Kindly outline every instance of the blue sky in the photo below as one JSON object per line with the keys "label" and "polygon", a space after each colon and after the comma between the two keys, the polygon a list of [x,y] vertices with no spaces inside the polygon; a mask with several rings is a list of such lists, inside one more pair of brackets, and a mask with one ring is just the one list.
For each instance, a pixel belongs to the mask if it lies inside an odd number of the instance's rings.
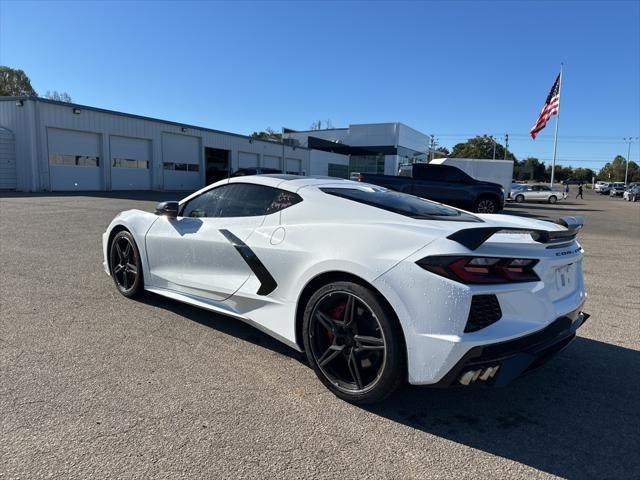
{"label": "blue sky", "polygon": [[[477,134],[510,135],[510,146],[518,158],[534,155],[547,161],[552,155],[553,122],[533,142],[526,135],[535,120],[562,61],[565,65],[558,156],[561,164],[597,168],[618,153],[627,156],[622,136],[640,136],[640,1],[500,2],[83,2],[20,2],[0,0],[0,63],[25,70],[39,94],[49,90],[67,91],[79,103],[242,133],[272,127],[308,128],[313,121],[330,119],[334,127],[358,123],[400,121],[426,133],[435,134],[446,147]],[[631,159],[638,161],[640,144],[634,144]]]}

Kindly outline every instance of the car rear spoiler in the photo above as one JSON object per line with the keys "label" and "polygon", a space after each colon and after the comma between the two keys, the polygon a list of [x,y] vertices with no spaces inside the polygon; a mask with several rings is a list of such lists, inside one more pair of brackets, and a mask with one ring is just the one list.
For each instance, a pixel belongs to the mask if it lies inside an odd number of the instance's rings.
{"label": "car rear spoiler", "polygon": [[566,230],[551,231],[538,229],[531,229],[512,227],[486,227],[472,228],[460,230],[446,237],[461,244],[471,250],[475,250],[483,244],[492,236],[497,233],[526,233],[530,234],[533,240],[540,243],[551,244],[567,242],[573,240],[584,225],[585,221],[584,217],[580,216],[566,216],[560,218],[556,223],[565,227]]}

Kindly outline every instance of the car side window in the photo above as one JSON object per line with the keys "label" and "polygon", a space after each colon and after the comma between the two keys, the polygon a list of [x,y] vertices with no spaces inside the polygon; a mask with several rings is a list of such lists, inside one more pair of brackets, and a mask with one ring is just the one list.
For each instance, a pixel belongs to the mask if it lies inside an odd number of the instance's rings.
{"label": "car side window", "polygon": [[262,185],[239,183],[234,183],[221,186],[206,192],[191,200],[183,207],[181,216],[192,217],[216,217],[220,218],[261,216],[277,212],[302,201],[301,197],[294,193]]}
{"label": "car side window", "polygon": [[207,191],[196,197],[188,201],[182,208],[179,216],[188,217],[193,217],[197,218],[206,217],[214,217],[219,198],[223,187],[219,187],[208,191]]}

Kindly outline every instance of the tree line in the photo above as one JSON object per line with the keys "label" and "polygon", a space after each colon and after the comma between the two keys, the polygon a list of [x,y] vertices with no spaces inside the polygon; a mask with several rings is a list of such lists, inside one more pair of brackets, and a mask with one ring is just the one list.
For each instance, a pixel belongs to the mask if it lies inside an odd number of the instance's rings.
{"label": "tree line", "polygon": [[[29,78],[26,73],[22,70],[0,65],[0,96],[31,96],[35,97],[39,96],[32,86]],[[42,97],[53,100],[72,103],[72,97],[66,92],[59,92],[55,90],[47,90]]]}
{"label": "tree line", "polygon": [[[495,158],[513,160],[514,164],[514,179],[522,180],[550,181],[551,167],[535,157],[528,157],[522,160],[518,160],[515,155],[488,135],[472,137],[465,142],[456,144],[449,153],[446,148],[442,149],[449,157],[456,158],[494,159],[493,151],[495,143]],[[554,175],[555,181],[575,180],[590,183],[594,177],[598,180],[624,182],[626,165],[626,159],[621,155],[616,155],[612,161],[607,163],[597,172],[590,168],[556,165]],[[636,162],[630,160],[628,168],[628,181],[640,181],[640,168]]]}

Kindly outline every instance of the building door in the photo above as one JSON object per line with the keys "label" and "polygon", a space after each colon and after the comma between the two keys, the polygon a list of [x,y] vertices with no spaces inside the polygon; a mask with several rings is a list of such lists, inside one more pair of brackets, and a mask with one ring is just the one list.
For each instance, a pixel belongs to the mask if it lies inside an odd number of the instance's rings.
{"label": "building door", "polygon": [[225,178],[229,177],[229,167],[230,151],[226,150],[209,147],[204,147],[205,157],[206,179],[206,184],[209,185]]}
{"label": "building door", "polygon": [[238,152],[238,160],[239,168],[254,168],[258,167],[258,154],[254,153],[244,152]]}
{"label": "building door", "polygon": [[164,187],[165,190],[184,190],[191,191],[199,189],[202,186],[203,176],[201,176],[200,163],[201,154],[200,145],[200,138],[186,135],[167,133],[162,133],[162,152]]}
{"label": "building door", "polygon": [[111,190],[147,190],[151,189],[151,141],[144,139],[134,138],[119,136],[110,136],[110,143],[111,171]]}
{"label": "building door", "polygon": [[13,133],[8,129],[0,127],[0,190],[15,190],[17,182],[17,175],[15,149],[15,142]]}
{"label": "building door", "polygon": [[49,128],[47,134],[48,155],[50,178],[50,187],[52,191],[92,191],[104,189],[104,184],[102,162],[105,160],[100,158],[101,144],[101,138],[99,134],[74,130],[68,130]]}

